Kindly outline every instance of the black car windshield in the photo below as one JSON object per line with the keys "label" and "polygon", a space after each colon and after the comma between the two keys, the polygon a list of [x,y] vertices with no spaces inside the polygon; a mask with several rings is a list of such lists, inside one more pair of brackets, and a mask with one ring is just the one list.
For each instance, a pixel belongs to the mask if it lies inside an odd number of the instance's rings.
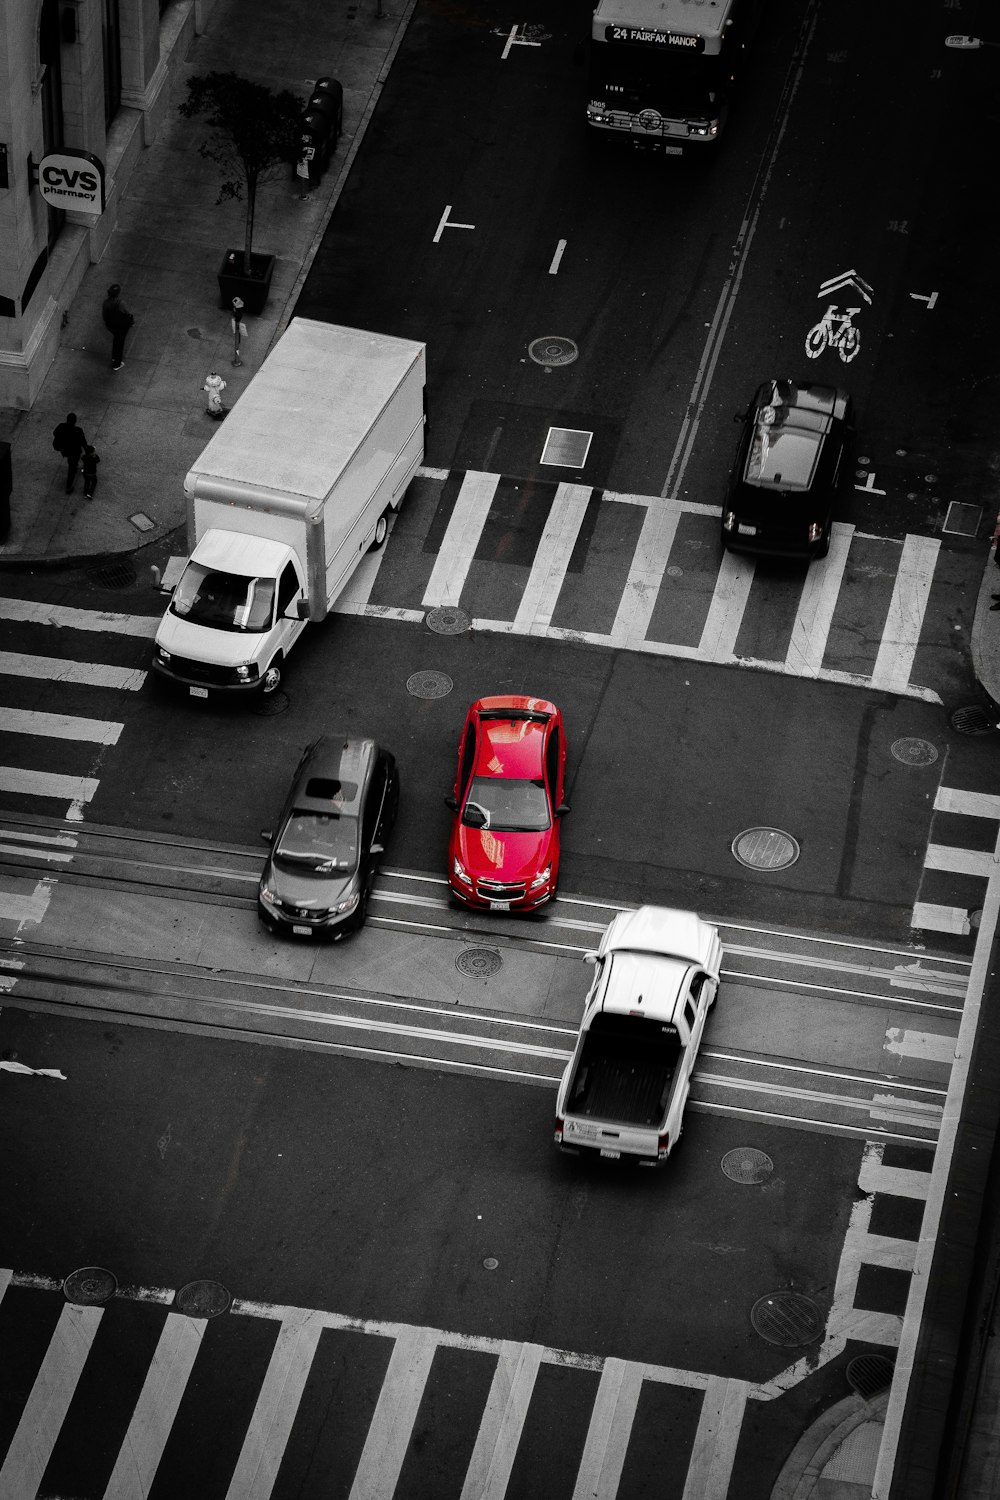
{"label": "black car windshield", "polygon": [[462,813],[462,822],[466,827],[485,828],[501,831],[542,831],[550,826],[549,808],[543,779],[536,780],[475,777],[472,782]]}
{"label": "black car windshield", "polygon": [[228,631],[260,633],[269,629],[272,622],[276,582],[273,578],[262,578],[216,571],[199,564],[189,563],[182,574],[169,608],[177,616],[188,621]]}
{"label": "black car windshield", "polygon": [[296,809],[289,818],[274,854],[274,864],[285,870],[309,870],[322,874],[350,872],[357,868],[358,850],[358,820],[352,817]]}

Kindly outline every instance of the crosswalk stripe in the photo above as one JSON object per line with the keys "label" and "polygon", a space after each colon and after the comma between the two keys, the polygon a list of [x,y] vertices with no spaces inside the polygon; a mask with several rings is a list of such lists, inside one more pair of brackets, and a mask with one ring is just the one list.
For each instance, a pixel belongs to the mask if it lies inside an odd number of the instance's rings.
{"label": "crosswalk stripe", "polygon": [[904,693],[908,686],[940,547],[939,539],[907,534],[904,542],[886,622],[871,676],[872,689]]}
{"label": "crosswalk stripe", "polygon": [[988,878],[997,864],[997,857],[991,852],[972,850],[932,843],[927,846],[925,858],[925,867],[931,869],[984,877]]}
{"label": "crosswalk stripe", "polygon": [[644,642],[682,513],[681,507],[671,500],[665,499],[656,504],[647,503],[643,523],[611,633],[614,643],[623,646]]}
{"label": "crosswalk stripe", "polygon": [[539,1367],[542,1351],[539,1345],[505,1342],[498,1362],[461,1494],[460,1500],[504,1500],[513,1464]]}
{"label": "crosswalk stripe", "polygon": [[706,1388],[681,1500],[727,1500],[749,1388],[744,1381],[712,1376]]}
{"label": "crosswalk stripe", "polygon": [[147,675],[145,671],[94,663],[64,660],[52,657],[29,655],[0,651],[0,674],[133,691],[139,691]]}
{"label": "crosswalk stripe", "polygon": [[437,1344],[432,1331],[425,1328],[409,1328],[397,1336],[350,1494],[350,1500],[392,1500],[398,1481]]}
{"label": "crosswalk stripe", "polygon": [[790,673],[816,678],[820,672],[854,533],[854,527],[834,522],[828,557],[808,570],[799,603],[785,660],[785,669]]}
{"label": "crosswalk stripe", "polygon": [[91,800],[95,794],[99,784],[97,779],[34,771],[24,768],[0,766],[0,791],[31,796],[49,797],[68,801],[77,806]]}
{"label": "crosswalk stripe", "polygon": [[532,565],[531,571],[515,617],[514,630],[521,632],[536,632],[547,629],[550,625],[567,569],[592,492],[590,487],[562,482],[558,487]]}
{"label": "crosswalk stripe", "polygon": [[0,603],[0,618],[20,623],[37,624],[92,632],[122,634],[150,639],[154,637],[160,623],[160,616],[139,616],[89,610],[14,598],[1,598]]}
{"label": "crosswalk stripe", "polygon": [[572,1500],[613,1500],[617,1493],[642,1384],[642,1371],[638,1365],[610,1357],[605,1363],[592,1412]]}
{"label": "crosswalk stripe", "polygon": [[227,1500],[269,1500],[325,1322],[321,1314],[298,1310],[283,1320],[227,1495]]}
{"label": "crosswalk stripe", "polygon": [[948,1065],[955,1061],[956,1037],[952,1035],[919,1031],[897,1027],[889,1027],[886,1032],[885,1051],[893,1057],[912,1058]]}
{"label": "crosswalk stripe", "polygon": [[25,1500],[37,1493],[101,1320],[103,1308],[66,1303],[63,1307],[0,1473],[0,1500]]}
{"label": "crosswalk stripe", "polygon": [[715,588],[700,642],[699,655],[707,661],[722,662],[733,660],[735,645],[755,571],[753,558],[727,551],[723,555]]}
{"label": "crosswalk stripe", "polygon": [[1000,821],[1000,795],[967,791],[941,785],[935,797],[934,810],[996,819]]}
{"label": "crosswalk stripe", "polygon": [[425,608],[459,604],[462,590],[500,481],[500,475],[468,470],[465,475],[422,601]]}
{"label": "crosswalk stripe", "polygon": [[146,1500],[151,1487],[204,1335],[206,1321],[169,1311],[103,1500]]}
{"label": "crosswalk stripe", "polygon": [[39,711],[28,711],[5,707],[0,722],[0,730],[7,732],[111,745],[116,744],[124,726],[118,723],[96,719],[53,714]]}
{"label": "crosswalk stripe", "polygon": [[911,917],[911,927],[919,930],[938,931],[966,937],[971,931],[968,909],[918,901],[914,905]]}

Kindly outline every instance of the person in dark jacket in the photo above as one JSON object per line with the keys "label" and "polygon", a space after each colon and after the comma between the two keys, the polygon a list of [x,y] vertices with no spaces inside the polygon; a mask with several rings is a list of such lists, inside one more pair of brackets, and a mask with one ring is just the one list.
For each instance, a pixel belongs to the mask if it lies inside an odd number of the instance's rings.
{"label": "person in dark jacket", "polygon": [[134,318],[121,299],[121,284],[115,283],[110,286],[102,307],[103,322],[112,335],[112,369],[116,371],[123,367],[125,338],[134,323]]}
{"label": "person in dark jacket", "polygon": [[65,457],[67,465],[66,494],[72,493],[79,460],[88,445],[84,432],[77,424],[77,415],[70,411],[63,422],[57,425],[53,432],[53,448]]}

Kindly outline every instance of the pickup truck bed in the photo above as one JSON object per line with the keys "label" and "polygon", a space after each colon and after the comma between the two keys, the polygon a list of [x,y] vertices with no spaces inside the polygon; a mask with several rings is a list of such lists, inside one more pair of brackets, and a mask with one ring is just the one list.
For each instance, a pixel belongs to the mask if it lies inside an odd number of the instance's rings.
{"label": "pickup truck bed", "polygon": [[680,1048],[675,1028],[632,1016],[598,1015],[587,1032],[566,1100],[567,1113],[584,1118],[595,1118],[607,1122],[654,1128],[664,1119]]}

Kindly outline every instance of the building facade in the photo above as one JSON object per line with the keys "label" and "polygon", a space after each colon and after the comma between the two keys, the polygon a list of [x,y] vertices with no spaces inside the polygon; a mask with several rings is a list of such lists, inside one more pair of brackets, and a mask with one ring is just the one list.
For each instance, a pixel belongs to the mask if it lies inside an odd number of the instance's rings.
{"label": "building facade", "polygon": [[[30,409],[57,351],[61,324],[89,265],[100,260],[116,224],[118,204],[136,163],[162,124],[174,71],[181,65],[194,35],[203,30],[215,0],[0,0],[0,406]],[[55,206],[44,198],[39,182],[39,164],[60,153],[84,153],[104,176],[102,212]]]}

